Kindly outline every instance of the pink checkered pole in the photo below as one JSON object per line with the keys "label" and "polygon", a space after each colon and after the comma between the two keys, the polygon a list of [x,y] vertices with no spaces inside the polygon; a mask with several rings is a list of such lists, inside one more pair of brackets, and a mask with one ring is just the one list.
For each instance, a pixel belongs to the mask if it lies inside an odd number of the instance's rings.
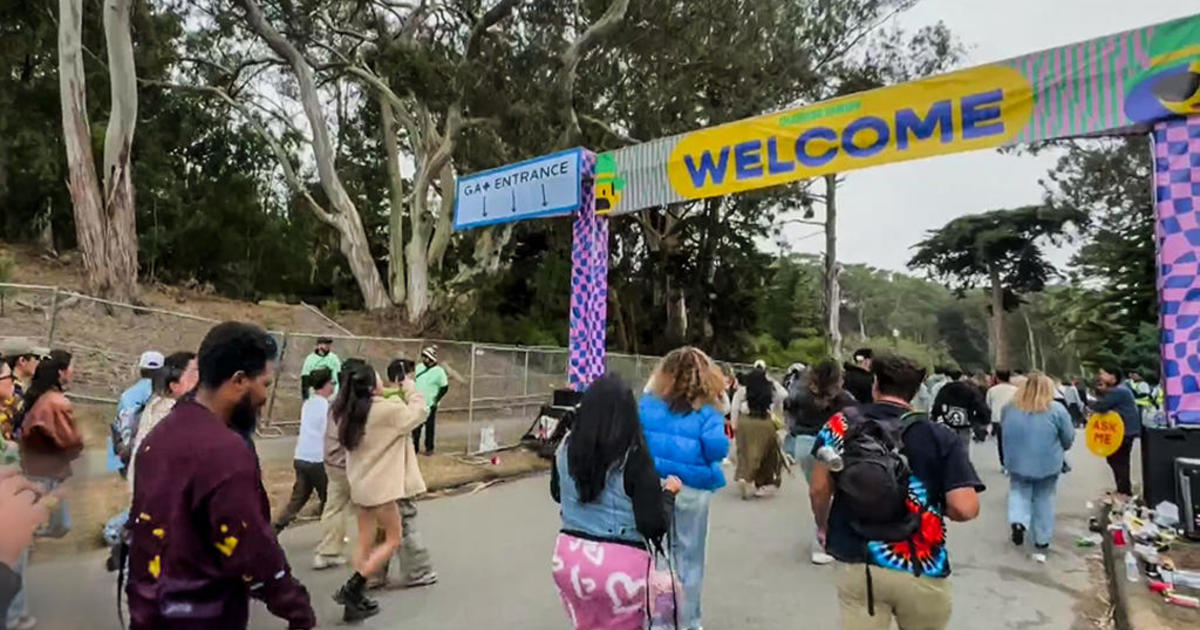
{"label": "pink checkered pole", "polygon": [[594,153],[585,150],[581,170],[582,191],[580,208],[574,217],[572,257],[571,294],[569,321],[570,334],[568,376],[571,388],[581,392],[605,371],[605,353],[607,302],[608,230],[606,219],[595,215],[594,184],[596,157]]}
{"label": "pink checkered pole", "polygon": [[1162,361],[1162,383],[1165,389],[1165,411],[1170,424],[1200,424],[1200,115],[1157,122],[1154,129],[1156,225]]}

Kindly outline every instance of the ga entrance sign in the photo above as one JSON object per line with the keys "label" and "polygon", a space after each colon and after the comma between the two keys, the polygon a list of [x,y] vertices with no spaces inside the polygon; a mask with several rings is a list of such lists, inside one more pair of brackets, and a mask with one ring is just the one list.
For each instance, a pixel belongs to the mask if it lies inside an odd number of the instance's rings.
{"label": "ga entrance sign", "polygon": [[454,224],[456,229],[464,229],[551,215],[572,213],[579,208],[581,195],[581,165],[583,149],[575,148],[459,178],[456,185]]}

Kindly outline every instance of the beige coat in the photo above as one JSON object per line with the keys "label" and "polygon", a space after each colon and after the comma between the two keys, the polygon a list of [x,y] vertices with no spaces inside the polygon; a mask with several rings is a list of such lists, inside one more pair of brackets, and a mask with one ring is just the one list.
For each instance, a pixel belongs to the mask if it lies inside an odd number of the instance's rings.
{"label": "beige coat", "polygon": [[346,470],[351,492],[351,501],[358,506],[374,507],[405,498],[409,498],[425,492],[426,486],[419,468],[411,434],[416,427],[426,420],[424,397],[409,384],[405,392],[407,401],[377,397],[373,398],[361,443],[353,450],[347,453]]}
{"label": "beige coat", "polygon": [[131,456],[126,477],[130,490],[133,490],[134,475],[138,449],[147,435],[169,414],[175,405],[176,399],[170,398],[155,394],[146,404],[139,418],[137,431],[134,437],[131,452]]}

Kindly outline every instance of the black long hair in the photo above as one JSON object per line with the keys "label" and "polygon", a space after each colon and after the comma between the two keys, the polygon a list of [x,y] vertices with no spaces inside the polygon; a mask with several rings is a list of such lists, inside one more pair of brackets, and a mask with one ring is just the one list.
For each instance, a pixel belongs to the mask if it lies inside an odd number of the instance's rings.
{"label": "black long hair", "polygon": [[26,415],[34,406],[40,397],[52,390],[63,391],[63,385],[61,381],[61,371],[66,369],[71,365],[72,355],[64,350],[53,350],[51,354],[40,361],[32,379],[29,389],[24,392],[24,397],[21,416],[14,424],[14,430],[19,429]]}
{"label": "black long hair", "polygon": [[758,417],[768,417],[773,402],[774,388],[764,370],[756,369],[746,375],[745,379],[742,383],[746,390],[746,400],[751,416]]}
{"label": "black long hair", "polygon": [[356,449],[363,439],[367,417],[371,408],[373,392],[378,376],[374,369],[364,361],[351,359],[344,364],[340,377],[339,390],[332,407],[332,414],[338,425],[338,438],[343,447],[350,451]]}
{"label": "black long hair", "polygon": [[637,402],[630,387],[617,375],[607,374],[594,381],[585,392],[581,400],[567,446],[568,470],[574,479],[581,501],[587,504],[596,500],[605,487],[609,471],[615,466],[622,464],[632,449],[639,449],[648,453],[638,414]]}
{"label": "black long hair", "polygon": [[63,385],[61,378],[61,371],[67,369],[71,364],[72,356],[69,352],[62,350],[54,350],[49,356],[40,361],[32,379],[29,389],[24,393],[24,409],[31,409],[39,398],[46,393],[52,390],[63,391]]}

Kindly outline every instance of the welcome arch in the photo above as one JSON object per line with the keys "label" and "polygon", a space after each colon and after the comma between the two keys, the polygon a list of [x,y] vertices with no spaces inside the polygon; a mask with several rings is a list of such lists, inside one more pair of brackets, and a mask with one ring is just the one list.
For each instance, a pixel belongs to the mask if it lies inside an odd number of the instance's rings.
{"label": "welcome arch", "polygon": [[[1166,413],[1171,423],[1200,424],[1200,16],[1196,15],[993,63],[663,138],[600,154],[575,150],[577,171],[553,181],[534,177],[528,190],[511,190],[511,211],[480,220],[463,189],[520,164],[461,178],[456,197],[456,227],[575,212],[572,254],[569,381],[578,390],[604,372],[607,295],[608,233],[606,217],[687,201],[769,187],[828,174],[939,155],[1066,138],[1150,133],[1154,148],[1154,181],[1162,366]],[[563,158],[562,152],[523,164]],[[554,195],[563,187],[572,187],[577,194]],[[547,200],[568,198],[564,205]]]}

